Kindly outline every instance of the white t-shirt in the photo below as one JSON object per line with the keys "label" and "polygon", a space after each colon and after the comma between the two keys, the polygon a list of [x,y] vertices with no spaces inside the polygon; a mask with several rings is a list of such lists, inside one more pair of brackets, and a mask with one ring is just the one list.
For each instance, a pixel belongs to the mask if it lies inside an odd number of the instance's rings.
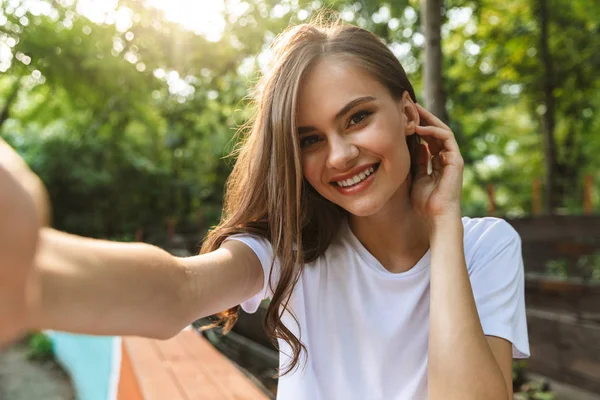
{"label": "white t-shirt", "polygon": [[[308,360],[301,355],[299,368],[280,378],[278,386],[278,400],[411,400],[427,398],[427,379],[430,290],[430,250],[411,269],[402,273],[391,273],[364,247],[344,222],[339,233],[323,255],[305,267],[289,303],[299,322],[299,327],[286,311],[282,322],[306,345]],[[524,298],[524,275],[520,236],[506,221],[494,217],[474,218],[464,217],[464,248],[468,271],[480,320],[485,334],[501,337],[512,343],[513,358],[530,357]],[[262,290],[241,305],[246,312],[254,313],[262,300],[272,295],[267,282],[273,254],[272,247],[266,239],[248,235],[236,235],[229,238],[245,242],[259,257],[265,273],[265,283]],[[285,341],[279,340],[281,368],[288,364],[291,351]],[[278,265],[276,261],[274,277],[276,283]]]}

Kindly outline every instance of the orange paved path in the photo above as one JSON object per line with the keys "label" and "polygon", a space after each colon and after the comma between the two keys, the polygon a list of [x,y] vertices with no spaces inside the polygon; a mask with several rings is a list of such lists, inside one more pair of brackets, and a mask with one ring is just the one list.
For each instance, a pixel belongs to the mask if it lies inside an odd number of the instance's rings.
{"label": "orange paved path", "polygon": [[123,338],[123,349],[121,375],[118,391],[118,400],[268,400],[267,396],[260,390],[224,356],[219,352],[205,339],[193,331],[183,331],[175,337],[165,341],[135,337]]}

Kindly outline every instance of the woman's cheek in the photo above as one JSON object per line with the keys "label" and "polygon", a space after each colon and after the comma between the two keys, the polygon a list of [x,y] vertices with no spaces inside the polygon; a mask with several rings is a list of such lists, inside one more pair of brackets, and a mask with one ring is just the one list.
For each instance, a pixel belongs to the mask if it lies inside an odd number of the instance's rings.
{"label": "woman's cheek", "polygon": [[318,160],[316,157],[309,155],[305,155],[303,158],[303,174],[305,178],[313,187],[318,188],[320,180],[320,174],[318,164]]}
{"label": "woman's cheek", "polygon": [[369,152],[374,153],[381,155],[387,151],[389,151],[389,146],[394,142],[394,138],[390,137],[387,127],[383,124],[372,124],[364,131],[365,135],[364,134],[361,141],[362,143],[362,147],[369,150]]}

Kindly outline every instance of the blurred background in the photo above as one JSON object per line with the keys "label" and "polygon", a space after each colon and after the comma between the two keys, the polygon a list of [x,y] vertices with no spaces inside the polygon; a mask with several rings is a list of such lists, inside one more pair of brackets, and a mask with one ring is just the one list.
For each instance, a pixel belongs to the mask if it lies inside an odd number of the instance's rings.
{"label": "blurred background", "polygon": [[[234,160],[226,157],[235,144],[234,134],[252,113],[246,95],[269,62],[269,43],[288,25],[307,21],[324,6],[337,11],[344,21],[367,28],[384,39],[405,68],[420,100],[453,127],[465,161],[462,213],[471,217],[493,215],[507,219],[522,236],[526,274],[526,297],[532,358],[514,366],[514,385],[520,399],[600,398],[600,161],[600,2],[593,0],[389,0],[306,1],[302,0],[0,0],[0,135],[20,153],[48,187],[53,207],[53,224],[57,229],[92,237],[153,243],[182,256],[196,253],[207,229],[219,221],[224,184]],[[43,334],[33,333],[15,346],[0,353],[0,399],[65,399],[73,397],[72,371],[54,363],[56,343]],[[232,335],[223,336],[213,330],[205,336],[271,396],[276,390],[276,379],[271,378],[278,355],[262,333],[260,314],[242,316]],[[25,392],[47,384],[41,395]],[[441,52],[429,45],[441,37]]]}

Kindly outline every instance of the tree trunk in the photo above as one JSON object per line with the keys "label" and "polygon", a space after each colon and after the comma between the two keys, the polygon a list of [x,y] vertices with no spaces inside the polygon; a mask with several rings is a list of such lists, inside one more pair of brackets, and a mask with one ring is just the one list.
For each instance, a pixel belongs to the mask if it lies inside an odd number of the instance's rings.
{"label": "tree trunk", "polygon": [[576,137],[579,129],[575,121],[568,121],[568,131],[564,142],[559,143],[554,168],[554,199],[557,203],[556,205],[565,205],[567,199],[581,204],[583,201],[583,189],[582,185],[584,176],[581,170],[581,166],[586,164],[586,160],[583,151],[582,146],[578,144]]}
{"label": "tree trunk", "polygon": [[422,27],[425,38],[424,57],[424,72],[423,79],[425,107],[444,122],[448,123],[448,117],[446,109],[446,94],[443,86],[442,67],[441,24],[442,18],[441,13],[443,0],[421,0],[421,13]]}
{"label": "tree trunk", "polygon": [[555,101],[553,92],[554,88],[554,77],[552,59],[549,48],[548,41],[549,34],[548,30],[549,22],[548,0],[538,0],[539,9],[540,37],[540,51],[543,70],[543,91],[545,111],[543,115],[543,140],[544,146],[546,183],[545,187],[544,206],[545,213],[549,215],[553,213],[554,209],[558,204],[560,200],[556,194],[556,145],[554,136],[555,122]]}

